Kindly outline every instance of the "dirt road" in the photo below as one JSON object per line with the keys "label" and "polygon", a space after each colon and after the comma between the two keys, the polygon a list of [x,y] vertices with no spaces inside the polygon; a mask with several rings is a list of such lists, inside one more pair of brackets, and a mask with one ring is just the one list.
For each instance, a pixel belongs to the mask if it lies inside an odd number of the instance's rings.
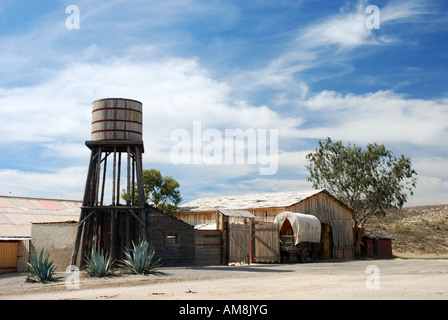
{"label": "dirt road", "polygon": [[159,273],[147,276],[118,276],[101,279],[84,277],[83,273],[78,279],[77,274],[61,273],[64,278],[59,282],[47,285],[25,283],[25,274],[0,275],[0,299],[83,299],[92,300],[96,299],[183,300],[251,300],[324,299],[448,299],[448,259],[394,259],[392,260],[366,260],[335,262],[324,262],[304,264],[255,264],[247,266],[212,266],[177,268],[161,268]]}

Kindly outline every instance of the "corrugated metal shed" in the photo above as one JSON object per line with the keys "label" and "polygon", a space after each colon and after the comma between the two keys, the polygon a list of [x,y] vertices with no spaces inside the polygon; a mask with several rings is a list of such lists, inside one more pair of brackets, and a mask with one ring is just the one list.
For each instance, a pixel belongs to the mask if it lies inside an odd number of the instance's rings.
{"label": "corrugated metal shed", "polygon": [[80,209],[82,202],[78,201],[53,199],[48,199],[26,198],[18,197],[0,196],[0,239],[21,238],[31,238],[31,223],[49,222],[78,221],[81,210]]}

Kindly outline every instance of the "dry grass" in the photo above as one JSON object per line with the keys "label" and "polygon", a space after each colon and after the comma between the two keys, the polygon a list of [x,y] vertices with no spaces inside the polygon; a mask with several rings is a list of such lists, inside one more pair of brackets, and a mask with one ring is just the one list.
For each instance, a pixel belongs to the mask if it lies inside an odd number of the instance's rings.
{"label": "dry grass", "polygon": [[374,217],[367,223],[366,230],[380,230],[384,231],[393,237],[393,255],[415,255],[438,254],[448,254],[448,205],[435,205],[433,206],[428,206],[410,207],[399,210],[389,212],[385,217]]}

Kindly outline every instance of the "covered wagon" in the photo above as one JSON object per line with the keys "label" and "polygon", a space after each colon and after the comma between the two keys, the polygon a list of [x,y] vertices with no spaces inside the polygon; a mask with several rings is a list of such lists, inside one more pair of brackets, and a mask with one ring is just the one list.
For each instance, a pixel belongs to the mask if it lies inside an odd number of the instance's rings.
{"label": "covered wagon", "polygon": [[309,259],[314,262],[318,259],[321,234],[321,224],[318,218],[313,215],[286,211],[276,215],[274,222],[277,226],[280,234],[280,253],[283,261],[284,259],[295,255],[298,262],[306,263]]}

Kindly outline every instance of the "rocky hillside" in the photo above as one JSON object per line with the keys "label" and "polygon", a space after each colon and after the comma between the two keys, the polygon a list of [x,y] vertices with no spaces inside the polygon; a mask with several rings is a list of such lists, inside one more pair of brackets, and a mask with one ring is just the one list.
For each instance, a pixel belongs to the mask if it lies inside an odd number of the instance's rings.
{"label": "rocky hillside", "polygon": [[423,206],[403,208],[402,210],[392,211],[385,217],[373,217],[366,225],[366,230],[381,230],[390,235],[394,239],[392,243],[393,249],[393,254],[399,256],[438,254],[448,254],[448,205],[435,205],[433,206]]}

